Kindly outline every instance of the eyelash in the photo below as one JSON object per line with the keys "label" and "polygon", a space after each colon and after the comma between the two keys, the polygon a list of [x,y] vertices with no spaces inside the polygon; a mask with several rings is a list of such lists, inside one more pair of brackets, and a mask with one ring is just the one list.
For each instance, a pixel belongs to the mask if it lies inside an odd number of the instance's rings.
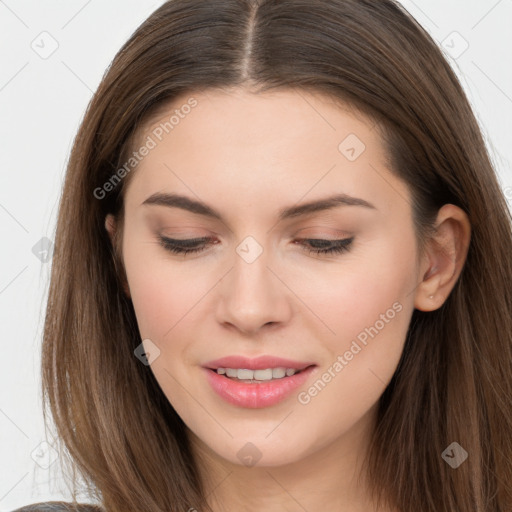
{"label": "eyelash", "polygon": [[[332,244],[332,246],[326,249],[318,248],[309,248],[302,244],[302,248],[310,254],[324,255],[339,254],[349,251],[351,245],[354,237],[351,238],[335,240],[313,239],[299,239],[299,241],[308,242],[311,246],[310,242],[317,243],[321,245]],[[201,242],[207,242],[212,239],[206,238],[184,239],[177,240],[160,236],[160,244],[168,251],[177,254],[187,255],[187,254],[200,252],[204,250],[204,246],[191,248],[190,247]],[[189,247],[182,247],[185,245]]]}

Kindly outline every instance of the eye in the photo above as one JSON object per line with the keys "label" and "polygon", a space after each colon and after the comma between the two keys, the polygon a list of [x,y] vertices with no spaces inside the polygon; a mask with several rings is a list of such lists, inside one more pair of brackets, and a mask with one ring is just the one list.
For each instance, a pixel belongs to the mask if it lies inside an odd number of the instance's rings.
{"label": "eye", "polygon": [[[318,255],[339,254],[348,251],[353,241],[354,237],[335,240],[315,239],[298,239],[297,241],[301,243],[303,249],[309,253],[320,254]],[[189,239],[173,239],[160,236],[160,244],[167,250],[173,253],[185,255],[191,253],[195,253],[203,251],[208,243],[211,244],[218,243],[213,239],[208,237]],[[303,242],[306,242],[306,246]]]}
{"label": "eye", "polygon": [[190,239],[173,239],[165,237],[160,236],[160,244],[167,250],[173,253],[186,255],[186,254],[198,252],[204,250],[205,243],[211,241],[212,239],[207,237]]}
{"label": "eye", "polygon": [[348,251],[353,241],[354,237],[344,239],[331,240],[319,239],[300,239],[298,241],[307,242],[308,246],[303,246],[305,250],[311,254],[312,253],[324,255],[327,254],[339,254]]}

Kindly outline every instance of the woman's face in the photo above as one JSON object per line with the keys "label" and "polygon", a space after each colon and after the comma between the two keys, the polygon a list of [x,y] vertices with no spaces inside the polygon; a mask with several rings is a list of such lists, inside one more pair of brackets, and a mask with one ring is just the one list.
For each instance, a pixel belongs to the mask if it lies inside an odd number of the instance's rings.
{"label": "woman's face", "polygon": [[[294,462],[344,442],[345,450],[355,449],[364,430],[374,420],[377,402],[393,375],[401,355],[422,272],[417,255],[410,193],[406,185],[389,171],[379,131],[368,119],[340,107],[325,97],[292,90],[254,94],[238,89],[228,92],[213,90],[179,97],[165,114],[144,127],[137,152],[138,163],[126,192],[123,237],[123,254],[129,289],[152,372],[170,402],[196,438],[214,454],[233,463],[275,466]],[[201,250],[185,255],[173,252],[161,244],[160,237],[177,240],[208,239],[189,243],[189,248]],[[235,372],[238,377],[258,382],[238,382],[210,369],[231,367],[235,370],[256,367],[260,372]],[[230,356],[262,360],[214,362]],[[289,378],[281,368],[298,369],[310,367]],[[311,252],[335,247],[341,251],[322,254]]]}

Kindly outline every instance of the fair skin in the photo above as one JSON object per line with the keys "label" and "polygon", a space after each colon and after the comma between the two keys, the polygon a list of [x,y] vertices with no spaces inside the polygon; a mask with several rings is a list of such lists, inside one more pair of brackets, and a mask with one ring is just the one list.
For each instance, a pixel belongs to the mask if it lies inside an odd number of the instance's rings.
{"label": "fair skin", "polygon": [[[469,244],[470,226],[465,213],[451,204],[439,210],[436,236],[423,255],[418,255],[408,186],[388,170],[379,131],[370,120],[321,96],[292,90],[257,94],[240,89],[230,91],[210,90],[177,98],[166,114],[146,125],[139,140],[143,141],[159,123],[193,96],[199,104],[140,161],[126,191],[122,249],[127,278],[126,292],[132,299],[142,340],[150,339],[161,351],[150,367],[165,394],[187,426],[195,455],[199,460],[209,502],[215,512],[335,510],[346,512],[367,512],[375,509],[367,494],[362,462],[375,425],[377,403],[398,365],[413,310],[432,311],[442,306],[460,275]],[[286,400],[267,408],[251,409],[229,404],[212,391],[203,374],[202,363],[235,353],[251,357],[267,354],[303,361],[314,361],[317,366],[310,379]],[[327,385],[307,402],[298,400],[348,349],[357,336],[372,325],[379,330]],[[279,221],[279,210],[330,196],[336,191],[364,200],[374,206],[344,205]],[[142,203],[155,192],[182,194],[205,203],[221,214],[221,220],[173,207]],[[159,235],[184,239],[211,237],[216,243],[206,244],[204,251],[185,255],[170,253],[159,242]],[[299,238],[333,240],[354,237],[351,246],[342,254],[310,254]],[[239,255],[236,247],[250,235],[264,251],[250,264]],[[337,147],[352,133],[366,146],[353,162]],[[250,441],[261,456],[254,466],[246,466],[236,454]],[[116,229],[115,218],[107,216],[106,227],[112,237]],[[387,313],[386,322],[375,323]]]}

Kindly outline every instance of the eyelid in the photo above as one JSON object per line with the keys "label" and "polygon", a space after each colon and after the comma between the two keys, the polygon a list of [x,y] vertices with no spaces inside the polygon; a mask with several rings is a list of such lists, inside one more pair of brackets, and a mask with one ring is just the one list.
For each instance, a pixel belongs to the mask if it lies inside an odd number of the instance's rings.
{"label": "eyelid", "polygon": [[[307,238],[333,237],[332,240],[336,239],[347,238],[354,235],[350,231],[333,228],[322,226],[308,226],[301,229],[294,233],[294,237],[299,236],[303,238],[307,237],[301,233],[305,231],[308,233]],[[310,235],[308,230],[313,230],[313,233]]]}
{"label": "eyelid", "polygon": [[[342,238],[333,239],[317,238],[295,238],[293,243],[300,246],[304,251],[327,259],[333,256],[338,256],[350,250],[355,236]],[[190,239],[173,239],[159,235],[159,243],[166,251],[186,257],[191,254],[204,252],[208,249],[208,245],[216,244],[220,241],[214,239],[212,244],[212,237],[205,237]],[[319,243],[319,247],[314,245]]]}

